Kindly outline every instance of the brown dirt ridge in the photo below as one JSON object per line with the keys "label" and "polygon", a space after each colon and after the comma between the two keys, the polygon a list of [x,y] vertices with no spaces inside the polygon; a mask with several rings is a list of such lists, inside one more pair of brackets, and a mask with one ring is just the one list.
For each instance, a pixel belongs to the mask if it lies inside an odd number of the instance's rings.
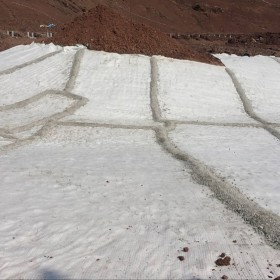
{"label": "brown dirt ridge", "polygon": [[[28,39],[25,35],[14,38],[2,35],[8,30],[13,30],[17,32],[45,32],[50,30],[39,28],[41,24],[55,23],[57,27],[53,29],[54,35],[53,42],[60,44],[84,44],[90,49],[122,53],[136,53],[150,55],[162,55],[182,59],[186,59],[215,64],[221,64],[218,60],[212,57],[210,53],[233,53],[239,55],[271,55],[280,56],[280,0],[143,0],[17,0],[0,0],[0,40],[0,51],[21,44],[28,44],[32,42],[51,42],[43,38]],[[186,34],[230,34],[232,38],[194,38],[190,39],[182,38]],[[180,34],[180,38],[170,38],[170,34]]]}
{"label": "brown dirt ridge", "polygon": [[82,44],[88,47],[88,49],[102,51],[133,54],[156,55],[161,55],[181,59],[187,59],[216,64],[220,62],[205,52],[199,52],[188,47],[182,44],[161,31],[144,24],[134,22],[103,5],[99,5],[86,13],[76,18],[70,23],[66,24],[59,30],[51,41],[60,45],[69,45]]}
{"label": "brown dirt ridge", "polygon": [[140,22],[160,29],[165,32],[196,33],[212,32],[233,33],[241,33],[248,34],[258,32],[280,32],[280,4],[279,0],[171,0],[67,0],[0,0],[0,27],[11,28],[30,29],[39,28],[40,24],[52,23],[59,24],[69,23],[76,17],[100,4],[105,5],[122,14]]}

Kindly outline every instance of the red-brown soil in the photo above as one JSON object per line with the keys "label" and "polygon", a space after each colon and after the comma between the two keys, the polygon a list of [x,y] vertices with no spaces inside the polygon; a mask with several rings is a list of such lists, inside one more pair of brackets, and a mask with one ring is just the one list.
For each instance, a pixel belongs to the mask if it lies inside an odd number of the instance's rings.
{"label": "red-brown soil", "polygon": [[57,32],[55,36],[51,41],[60,45],[69,45],[82,44],[93,50],[100,50],[111,52],[135,54],[156,55],[161,55],[169,57],[196,60],[203,62],[213,63],[219,64],[219,61],[206,53],[200,53],[182,44],[176,40],[171,38],[166,34],[158,30],[143,24],[133,22],[109,8],[99,4],[98,6],[86,13],[74,19],[74,21],[65,25],[62,29]]}
{"label": "red-brown soil", "polygon": [[[251,56],[257,55],[276,56],[280,57],[280,33],[255,33],[246,35],[242,34],[235,34],[227,35],[227,37],[222,37],[220,38],[216,36],[214,39],[211,35],[209,39],[208,35],[201,35],[201,37],[195,39],[191,38],[179,39],[179,41],[189,47],[191,47],[202,52],[211,53],[223,53],[234,54],[244,56],[244,55]],[[179,37],[186,37],[182,35]],[[228,37],[231,36],[231,38]]]}
{"label": "red-brown soil", "polygon": [[228,256],[223,255],[223,258],[221,254],[220,258],[215,261],[215,264],[218,266],[229,266],[230,264],[231,258]]}
{"label": "red-brown soil", "polygon": [[[280,52],[279,36],[280,32],[280,0],[150,0],[24,0],[0,0],[0,32],[8,30],[38,32],[47,30],[40,28],[41,24],[55,23],[57,27],[53,31],[58,31],[58,40],[66,40],[70,32],[87,31],[82,35],[76,34],[72,41],[87,44],[92,48],[114,51],[153,54],[161,54],[169,56],[193,59],[206,62],[216,63],[216,60],[209,60],[209,53],[214,52],[218,53],[222,52],[233,53],[241,55],[254,55],[259,54],[279,56]],[[112,35],[112,26],[107,20],[108,29],[96,21],[96,26],[86,21],[85,17],[81,17],[83,13],[97,6],[99,4],[105,5],[125,17],[126,25],[121,26],[124,30],[119,29],[117,34]],[[241,38],[236,37],[232,40],[211,40],[207,39],[183,40],[171,40],[155,29],[160,30],[165,33],[178,33],[182,34],[199,33],[214,33],[243,34]],[[32,42],[32,39],[22,38],[14,39],[0,36],[0,50],[11,47],[17,44],[26,44]],[[261,37],[269,38],[263,34],[268,32],[279,34],[273,35],[276,39],[269,42],[255,41],[254,33],[263,33]],[[66,24],[65,31],[72,26],[65,38],[61,34],[61,27]],[[132,35],[138,34],[139,38],[129,38],[130,31]],[[113,22],[121,25],[118,19],[119,15]],[[95,33],[88,29],[88,25],[95,29]],[[101,37],[92,38],[91,35],[100,35]],[[88,42],[89,38],[96,41]],[[34,40],[40,42],[42,38]],[[153,34],[154,40],[150,40]]]}
{"label": "red-brown soil", "polygon": [[197,33],[213,32],[234,33],[280,32],[280,4],[278,0],[179,0],[76,0],[0,0],[0,29],[30,29],[39,28],[39,24],[46,24],[52,22],[56,24],[66,23],[71,21],[83,12],[92,8],[99,4],[106,5],[123,14],[130,17],[138,22],[145,23],[153,27],[157,27],[166,32]]}
{"label": "red-brown soil", "polygon": [[26,38],[13,38],[9,36],[1,34],[0,35],[0,51],[4,51],[5,50],[21,44],[26,45],[30,44],[34,41],[36,41],[38,43],[43,43],[45,39],[41,38],[34,39]]}

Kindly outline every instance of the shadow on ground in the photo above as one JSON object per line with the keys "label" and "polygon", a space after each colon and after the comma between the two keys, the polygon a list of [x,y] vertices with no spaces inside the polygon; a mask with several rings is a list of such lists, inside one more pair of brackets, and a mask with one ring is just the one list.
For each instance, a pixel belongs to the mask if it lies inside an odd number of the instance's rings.
{"label": "shadow on ground", "polygon": [[42,278],[40,279],[49,280],[54,280],[69,279],[60,273],[56,271],[52,270],[43,270],[42,273]]}

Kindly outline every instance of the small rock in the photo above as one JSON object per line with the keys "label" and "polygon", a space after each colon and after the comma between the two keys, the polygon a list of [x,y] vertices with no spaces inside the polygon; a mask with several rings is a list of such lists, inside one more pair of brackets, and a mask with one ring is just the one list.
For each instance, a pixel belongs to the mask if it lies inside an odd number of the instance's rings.
{"label": "small rock", "polygon": [[219,256],[222,258],[223,258],[227,255],[224,253],[223,253]]}
{"label": "small rock", "polygon": [[184,261],[185,260],[184,256],[179,256],[177,257],[180,261]]}
{"label": "small rock", "polygon": [[233,243],[237,243],[237,240],[233,240]]}
{"label": "small rock", "polygon": [[97,260],[96,258],[96,261],[100,261],[99,257]]}
{"label": "small rock", "polygon": [[189,248],[188,247],[184,247],[182,251],[184,252],[188,252],[189,250]]}
{"label": "small rock", "polygon": [[227,277],[229,276],[224,275],[221,277],[221,279],[226,280],[230,279]]}

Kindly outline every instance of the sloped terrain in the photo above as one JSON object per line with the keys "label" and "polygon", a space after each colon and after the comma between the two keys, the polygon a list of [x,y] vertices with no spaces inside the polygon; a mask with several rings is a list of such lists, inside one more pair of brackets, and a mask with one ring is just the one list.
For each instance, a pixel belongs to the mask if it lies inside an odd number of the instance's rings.
{"label": "sloped terrain", "polygon": [[218,60],[205,53],[200,53],[188,47],[181,44],[172,38],[158,30],[140,23],[135,23],[124,17],[112,11],[114,10],[102,5],[99,5],[87,13],[74,19],[74,21],[66,25],[60,30],[56,34],[55,38],[49,40],[60,45],[69,45],[82,44],[86,46],[90,49],[111,52],[134,54],[157,55],[161,55],[169,57],[188,59],[192,59],[205,62],[210,62],[219,64]]}
{"label": "sloped terrain", "polygon": [[[38,42],[44,42],[48,28],[39,26],[54,23],[57,27],[50,29],[53,33],[55,42],[68,44],[77,42],[88,45],[90,49],[110,51],[124,53],[162,54],[170,57],[185,58],[217,64],[215,59],[209,57],[209,53],[235,53],[241,55],[280,55],[279,36],[280,5],[276,1],[246,0],[206,0],[202,1],[170,0],[81,0],[77,1],[69,0],[44,0],[40,1],[30,0],[14,1],[0,0],[0,32],[0,51],[19,44],[28,44],[34,40]],[[176,42],[167,39],[159,30],[169,35],[187,34],[224,33],[234,36],[231,40],[226,39],[214,40],[207,38],[203,40],[198,37],[194,40],[180,40]],[[18,37],[14,38],[3,35],[8,30],[15,30]],[[96,8],[101,4],[108,9],[101,17],[100,9]],[[34,39],[26,38],[28,31],[37,32]],[[264,37],[264,41],[258,39]],[[112,23],[116,25],[113,29]]]}
{"label": "sloped terrain", "polygon": [[[250,92],[255,78],[255,90],[271,84],[266,94],[271,105],[280,99],[272,89],[280,87],[279,79],[271,79],[262,71],[263,83],[257,83],[260,77],[246,75],[250,70],[250,61],[236,56],[224,58],[229,68],[154,56],[124,55],[92,51],[79,47],[68,47],[41,60],[22,61],[22,66],[11,62],[12,72],[0,73],[0,88],[2,99],[0,109],[0,158],[1,182],[0,220],[2,227],[0,233],[1,262],[0,273],[3,278],[20,279],[88,279],[92,278],[101,279],[219,279],[224,275],[232,279],[273,279],[280,275],[280,223],[278,159],[280,155],[280,123],[277,117],[274,124],[266,122],[265,110],[261,110],[257,97]],[[12,54],[15,61],[27,48],[22,46],[0,55]],[[260,58],[252,61],[254,67],[264,67],[263,59],[279,63],[271,58]],[[269,66],[272,78],[278,76],[278,68]],[[12,86],[8,101],[5,95],[8,89],[7,76]],[[278,116],[279,106],[271,106],[271,110]],[[221,90],[228,91],[226,98],[221,98]],[[47,73],[42,72],[42,63],[46,63]],[[42,57],[48,46],[42,45]],[[20,82],[21,87],[16,86],[21,77],[26,83]],[[188,111],[191,102],[194,113]],[[28,73],[33,75],[28,81]]]}
{"label": "sloped terrain", "polygon": [[280,32],[279,23],[279,17],[280,6],[279,1],[275,0],[264,1],[258,0],[150,0],[80,0],[76,1],[70,0],[42,0],[38,1],[34,0],[0,0],[0,27],[27,28],[36,27],[47,22],[52,22],[59,24],[68,22],[83,12],[88,10],[99,4],[105,5],[111,7],[117,11],[138,21],[159,28],[164,31],[169,32],[199,33],[208,32],[242,33],[263,32]]}

